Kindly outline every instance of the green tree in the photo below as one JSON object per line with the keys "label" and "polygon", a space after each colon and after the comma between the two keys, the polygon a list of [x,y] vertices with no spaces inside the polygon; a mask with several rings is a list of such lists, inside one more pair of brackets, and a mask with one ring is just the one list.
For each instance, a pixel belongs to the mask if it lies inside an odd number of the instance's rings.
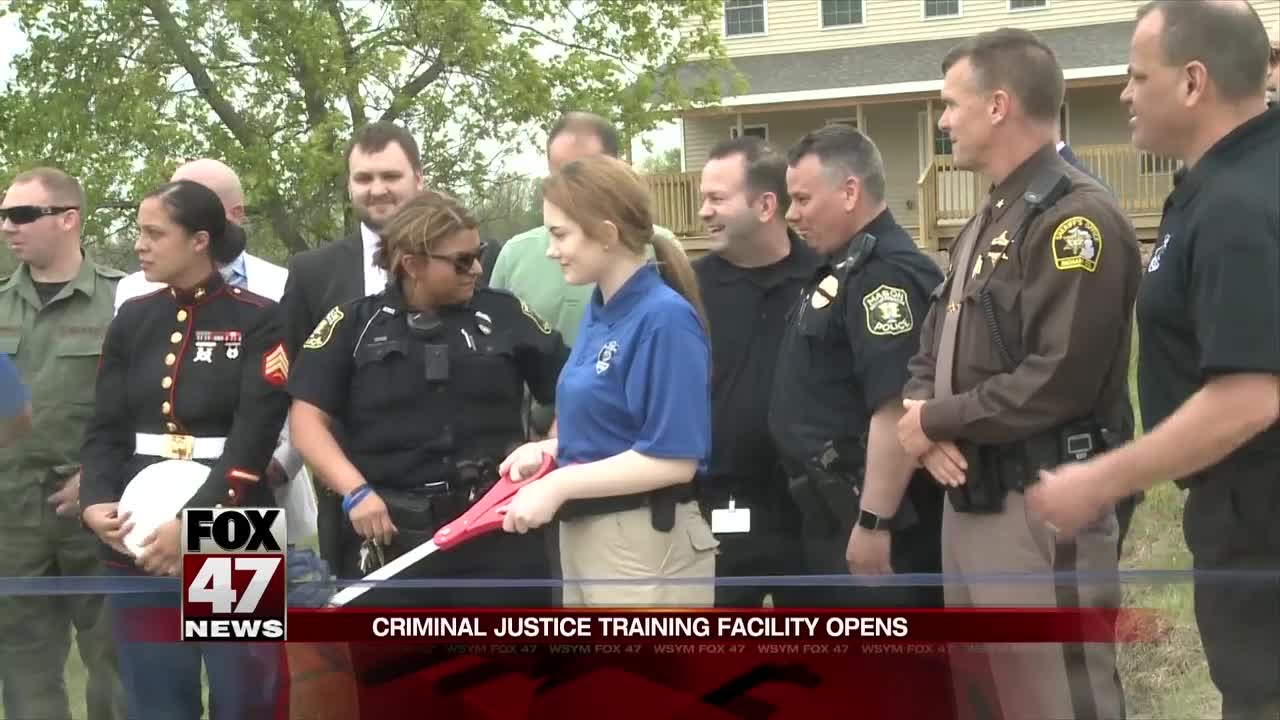
{"label": "green tree", "polygon": [[86,219],[86,234],[111,254],[127,254],[132,241],[133,197],[165,179],[178,162],[200,156],[218,157],[239,171],[246,187],[255,252],[278,258],[327,241],[351,225],[342,151],[353,129],[376,120],[400,121],[420,138],[428,185],[479,198],[498,175],[481,148],[509,148],[566,109],[592,110],[610,117],[630,136],[670,118],[676,109],[715,101],[721,91],[715,79],[693,84],[669,71],[695,55],[728,68],[716,31],[720,0],[254,0],[4,0],[0,15],[16,16],[30,46],[13,63],[13,78],[0,94],[0,172],[7,175],[34,164],[53,163],[81,177],[98,211]]}
{"label": "green tree", "polygon": [[645,174],[659,174],[676,173],[681,171],[681,152],[679,147],[669,149],[661,153],[649,156],[641,165],[641,171]]}

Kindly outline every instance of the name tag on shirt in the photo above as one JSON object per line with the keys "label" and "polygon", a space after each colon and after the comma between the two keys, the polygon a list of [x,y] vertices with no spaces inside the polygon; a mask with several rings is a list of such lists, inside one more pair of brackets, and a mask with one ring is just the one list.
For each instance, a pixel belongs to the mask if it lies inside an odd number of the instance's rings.
{"label": "name tag on shirt", "polygon": [[711,527],[713,534],[725,534],[746,533],[750,531],[750,509],[736,506],[734,501],[730,500],[728,508],[713,509],[711,516]]}

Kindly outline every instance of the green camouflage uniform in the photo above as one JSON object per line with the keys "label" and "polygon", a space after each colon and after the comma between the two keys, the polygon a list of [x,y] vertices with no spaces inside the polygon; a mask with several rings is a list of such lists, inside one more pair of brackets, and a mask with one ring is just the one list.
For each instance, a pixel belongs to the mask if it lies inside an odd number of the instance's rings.
{"label": "green camouflage uniform", "polygon": [[[96,372],[105,332],[113,317],[115,288],[124,273],[98,265],[86,257],[78,274],[43,306],[25,263],[0,284],[0,352],[11,355],[31,393],[32,431],[11,447],[0,449],[0,577],[89,576],[102,574],[97,538],[80,524],[79,517],[59,517],[47,498],[79,470],[80,447],[94,404]],[[0,596],[0,675],[7,718],[70,718],[64,671],[70,647],[70,627],[75,625],[77,645],[88,674],[86,703],[90,720],[124,718],[123,700],[102,596],[66,595],[58,596]]]}

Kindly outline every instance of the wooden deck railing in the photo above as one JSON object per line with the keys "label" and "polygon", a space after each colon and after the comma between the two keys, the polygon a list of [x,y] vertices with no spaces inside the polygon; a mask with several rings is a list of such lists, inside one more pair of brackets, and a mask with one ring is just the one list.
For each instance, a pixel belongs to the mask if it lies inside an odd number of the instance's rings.
{"label": "wooden deck railing", "polygon": [[698,215],[700,204],[699,193],[700,171],[644,175],[652,198],[656,224],[666,227],[678,236],[703,234],[704,229]]}

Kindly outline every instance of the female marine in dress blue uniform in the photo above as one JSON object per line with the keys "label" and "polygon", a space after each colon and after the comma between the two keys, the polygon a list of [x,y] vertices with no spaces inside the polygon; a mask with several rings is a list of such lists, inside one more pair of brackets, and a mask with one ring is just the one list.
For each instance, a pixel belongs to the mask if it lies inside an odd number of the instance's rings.
{"label": "female marine in dress blue uniform", "polygon": [[[167,184],[144,197],[139,209],[140,236],[135,247],[147,280],[167,286],[123,304],[106,333],[96,388],[96,403],[82,451],[81,503],[84,523],[102,539],[108,571],[115,575],[176,575],[180,555],[179,516],[163,524],[142,543],[143,551],[135,558],[122,542],[133,524],[116,510],[127,483],[147,466],[166,460],[191,460],[211,467],[206,480],[185,507],[274,506],[273,492],[263,478],[289,407],[286,386],[289,363],[274,302],[248,291],[228,286],[215,267],[240,255],[245,243],[242,229],[226,220],[223,206],[212,190],[188,180]],[[209,677],[210,718],[258,719],[274,717],[283,660],[278,646],[228,643],[152,643],[131,641],[130,623],[137,620],[136,608],[178,607],[178,594],[113,594],[108,601],[130,717],[139,720],[202,717],[201,660]]]}
{"label": "female marine in dress blue uniform", "polygon": [[[565,606],[680,605],[713,606],[716,553],[718,544],[694,500],[693,479],[706,468],[710,450],[710,350],[700,298],[689,261],[677,244],[654,235],[648,193],[632,169],[616,159],[601,156],[568,163],[544,184],[544,220],[551,234],[549,255],[560,263],[567,283],[597,284],[570,357],[560,377],[556,396],[558,437],[524,445],[503,462],[518,478],[545,453],[556,456],[558,469],[521,489],[505,514],[504,529],[521,533],[559,518]],[[653,583],[573,583],[582,578],[652,579]],[[657,266],[646,260],[647,245],[654,245]],[[661,581],[705,577],[706,583]]]}

